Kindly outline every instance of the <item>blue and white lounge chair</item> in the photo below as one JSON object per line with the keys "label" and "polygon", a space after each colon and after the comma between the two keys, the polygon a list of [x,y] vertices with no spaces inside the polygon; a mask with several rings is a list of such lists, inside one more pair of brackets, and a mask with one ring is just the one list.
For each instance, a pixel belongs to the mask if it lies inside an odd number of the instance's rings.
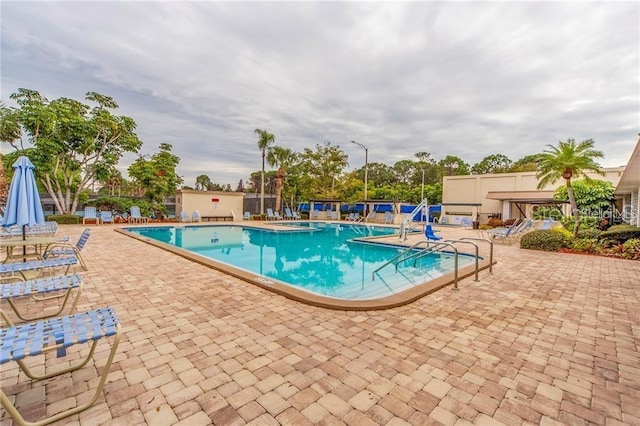
{"label": "blue and white lounge chair", "polygon": [[100,217],[98,217],[96,207],[89,207],[89,206],[84,208],[83,223],[83,225],[85,225],[87,220],[88,221],[94,221],[97,225],[101,224]]}
{"label": "blue and white lounge chair", "polygon": [[100,213],[100,217],[102,224],[107,223],[114,223],[114,219],[111,211],[101,211]]}
{"label": "blue and white lounge chair", "polygon": [[272,209],[271,208],[267,208],[266,211],[267,216],[267,220],[276,220],[276,218]]}
{"label": "blue and white lounge chair", "polygon": [[[76,306],[82,291],[82,276],[75,274],[71,275],[58,276],[43,278],[27,281],[22,281],[4,284],[0,285],[0,299],[7,301],[10,306],[20,320],[25,321],[31,321],[58,316],[65,308],[70,298],[72,290],[76,289],[76,296],[70,309],[70,313],[75,312]],[[15,299],[25,298],[30,297],[37,301],[42,301],[54,298],[64,297],[61,305],[58,311],[38,315],[34,317],[27,317],[20,311],[15,303]],[[0,314],[8,325],[13,325],[13,321],[0,308]],[[56,293],[51,296],[50,293]]]}
{"label": "blue and white lounge chair", "polygon": [[68,243],[52,243],[47,246],[42,256],[45,259],[60,257],[67,257],[71,256],[77,258],[80,264],[85,271],[88,269],[80,253],[87,241],[90,235],[90,229],[86,228],[83,232],[77,242],[74,246]]}
{"label": "blue and white lounge chair", "polygon": [[66,268],[64,274],[68,274],[71,266],[75,266],[78,262],[77,258],[75,257],[65,257],[57,259],[53,259],[37,260],[24,262],[6,263],[0,264],[0,282],[20,280],[28,280],[27,272],[33,271],[52,270],[59,267]]}
{"label": "blue and white lounge chair", "polygon": [[[45,425],[83,411],[92,406],[101,395],[117,349],[120,337],[120,324],[115,311],[109,307],[71,315],[12,326],[0,329],[0,365],[13,361],[17,362],[21,370],[32,380],[42,380],[77,370],[85,366],[94,355],[98,341],[104,338],[113,337],[111,349],[105,363],[99,366],[102,372],[94,394],[88,398],[82,398],[83,402],[79,405],[57,413],[33,423],[27,422],[5,391],[5,386],[8,387],[9,381],[0,383],[0,402],[17,425]],[[41,368],[32,370],[27,366],[32,363],[25,362],[26,358],[45,354],[56,350],[58,357],[66,356],[66,348],[82,343],[91,343],[87,357],[66,368],[58,368],[48,373],[37,374]],[[68,365],[71,361],[65,361]]]}
{"label": "blue and white lounge chair", "polygon": [[287,219],[294,219],[294,217],[292,211],[287,207],[286,209],[285,207],[285,211],[284,218]]}
{"label": "blue and white lounge chair", "polygon": [[300,213],[298,211],[294,211],[292,212],[293,214],[293,218],[294,220],[298,220],[302,219]]}
{"label": "blue and white lounge chair", "polygon": [[192,221],[195,222],[201,222],[201,218],[200,214],[198,210],[195,210],[192,214]]}
{"label": "blue and white lounge chair", "polygon": [[147,223],[149,219],[148,217],[144,216],[142,216],[140,209],[138,206],[131,206],[130,210],[129,223]]}

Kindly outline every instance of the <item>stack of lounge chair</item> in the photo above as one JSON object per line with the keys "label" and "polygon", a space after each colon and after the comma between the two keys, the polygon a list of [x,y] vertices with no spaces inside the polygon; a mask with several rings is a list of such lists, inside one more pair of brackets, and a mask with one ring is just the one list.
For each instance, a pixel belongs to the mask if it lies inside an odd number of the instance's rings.
{"label": "stack of lounge chair", "polygon": [[[43,260],[0,264],[0,316],[2,320],[0,331],[0,366],[14,361],[30,380],[42,380],[69,373],[85,366],[93,356],[99,341],[105,338],[112,338],[111,350],[106,360],[100,367],[102,371],[94,392],[80,404],[39,420],[26,420],[20,410],[20,403],[14,403],[10,395],[25,388],[24,378],[20,375],[16,384],[11,381],[0,382],[0,403],[18,425],[36,424],[41,425],[52,423],[87,409],[101,396],[120,340],[120,324],[114,309],[109,307],[75,313],[83,286],[83,277],[77,274],[69,274],[70,268],[78,263],[79,252],[89,235],[87,229],[76,246],[62,245],[47,248],[47,258]],[[32,357],[43,357],[54,350],[58,358],[65,358],[67,348],[84,343],[90,344],[85,357],[77,362],[77,352],[70,358],[51,366],[51,357],[47,357],[46,368],[30,368],[34,363],[27,360]],[[41,273],[49,270],[50,276],[27,280],[25,273],[29,271]],[[42,302],[61,300],[55,312],[43,309]],[[14,314],[2,310],[4,302],[8,304]],[[59,318],[59,316],[70,304],[69,313]],[[72,386],[79,385],[74,378]],[[62,268],[63,274],[56,273]]]}

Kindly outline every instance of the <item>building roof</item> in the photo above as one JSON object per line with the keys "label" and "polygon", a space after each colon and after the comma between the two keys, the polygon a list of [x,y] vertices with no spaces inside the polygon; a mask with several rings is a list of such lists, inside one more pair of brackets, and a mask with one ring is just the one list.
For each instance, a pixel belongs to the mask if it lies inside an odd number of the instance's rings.
{"label": "building roof", "polygon": [[553,196],[555,191],[541,191],[488,191],[486,198],[489,199],[507,201],[518,203],[538,204],[557,203],[563,203],[563,201],[554,200]]}
{"label": "building roof", "polygon": [[615,194],[621,195],[637,191],[640,186],[640,136],[639,139],[625,169],[615,190]]}

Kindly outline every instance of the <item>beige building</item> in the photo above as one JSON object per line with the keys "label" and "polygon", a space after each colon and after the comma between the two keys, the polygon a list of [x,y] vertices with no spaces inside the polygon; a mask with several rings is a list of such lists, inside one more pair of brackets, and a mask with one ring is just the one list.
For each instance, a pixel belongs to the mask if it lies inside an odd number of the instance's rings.
{"label": "beige building", "polygon": [[616,188],[615,195],[621,198],[621,213],[623,221],[640,227],[640,137],[639,139]]}
{"label": "beige building", "polygon": [[244,193],[240,192],[202,191],[181,189],[176,192],[176,218],[180,219],[183,211],[191,218],[196,210],[203,221],[218,220],[242,220],[243,210]]}
{"label": "beige building", "polygon": [[[535,207],[542,205],[557,205],[565,214],[570,215],[570,207],[552,199],[555,189],[564,183],[559,181],[540,190],[537,189],[538,181],[536,177],[536,172],[456,176],[443,177],[443,185],[442,218],[449,223],[456,224],[469,223],[478,219],[480,223],[486,223],[490,217],[498,217],[502,219],[521,217],[531,217]],[[626,167],[603,168],[605,175],[587,174],[593,178],[606,180],[617,186]]]}

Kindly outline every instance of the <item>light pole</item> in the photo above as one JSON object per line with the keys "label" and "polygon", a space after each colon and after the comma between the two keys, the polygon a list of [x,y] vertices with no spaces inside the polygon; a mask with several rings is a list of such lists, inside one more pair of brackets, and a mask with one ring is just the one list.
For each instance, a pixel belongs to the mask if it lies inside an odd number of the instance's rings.
{"label": "light pole", "polygon": [[351,142],[361,147],[365,152],[365,166],[364,189],[364,203],[365,207],[364,211],[365,215],[365,223],[367,220],[367,197],[368,175],[368,148],[364,145],[355,141],[351,140]]}

